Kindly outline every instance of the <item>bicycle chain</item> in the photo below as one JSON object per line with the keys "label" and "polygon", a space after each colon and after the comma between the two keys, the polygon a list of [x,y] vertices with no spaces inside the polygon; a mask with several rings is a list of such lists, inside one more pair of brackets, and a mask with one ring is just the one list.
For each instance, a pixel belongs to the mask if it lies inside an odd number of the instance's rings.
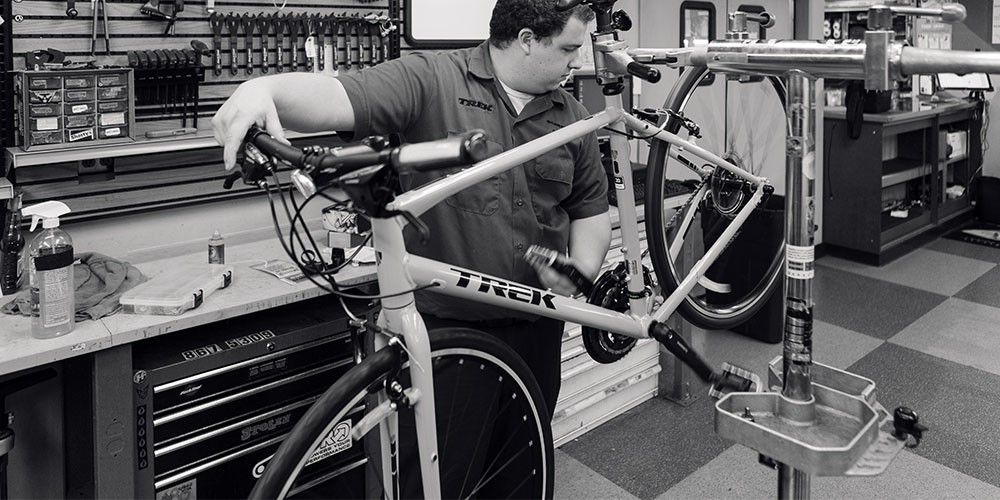
{"label": "bicycle chain", "polygon": [[685,202],[680,209],[676,210],[671,218],[668,222],[664,227],[667,228],[673,227],[677,219],[680,214],[686,212],[689,207],[699,192],[702,186],[706,181],[703,179],[696,185],[691,194]]}

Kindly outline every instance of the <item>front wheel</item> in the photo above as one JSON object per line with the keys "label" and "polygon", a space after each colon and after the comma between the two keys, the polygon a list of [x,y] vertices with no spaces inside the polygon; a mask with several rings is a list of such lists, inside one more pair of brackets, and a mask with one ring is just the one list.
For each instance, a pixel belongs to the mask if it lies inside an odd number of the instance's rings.
{"label": "front wheel", "polygon": [[[654,138],[650,147],[646,184],[646,225],[650,252],[654,270],[665,294],[673,292],[750,196],[749,188],[723,170],[700,164],[700,159]],[[698,144],[743,169],[780,181],[784,175],[785,91],[781,80],[772,77],[750,80],[709,79],[711,72],[705,68],[687,68],[665,101],[664,108],[679,113],[699,126],[703,137],[697,140]],[[767,205],[757,208],[730,243],[728,249],[708,268],[696,287],[685,298],[677,310],[688,322],[705,329],[728,329],[743,323],[764,306],[771,294],[783,286],[782,275],[784,259],[783,226],[780,197],[772,196]],[[682,123],[677,118],[668,118],[667,131],[677,133]],[[691,166],[704,169],[700,175],[692,173]]]}
{"label": "front wheel", "polygon": [[[432,364],[435,381],[435,407],[438,414],[438,438],[442,493],[445,498],[551,498],[553,491],[553,454],[551,428],[540,390],[526,365],[507,345],[485,333],[469,329],[448,328],[430,331]],[[371,395],[384,392],[384,382],[396,380],[405,388],[409,387],[409,363],[401,363],[396,351],[386,348],[372,354],[333,385],[317,400],[280,446],[251,494],[251,498],[282,498],[295,495],[307,481],[296,481],[300,476],[308,478],[308,465],[316,450],[333,431],[349,419],[356,423],[375,408]],[[384,474],[376,458],[368,456],[366,497],[403,498],[422,497],[419,472],[413,456],[415,437],[411,411],[405,409],[395,413],[399,418],[398,439],[389,449],[398,450],[398,474]],[[358,491],[325,490],[313,483],[312,492],[326,498],[358,498]],[[370,434],[378,434],[377,426]]]}

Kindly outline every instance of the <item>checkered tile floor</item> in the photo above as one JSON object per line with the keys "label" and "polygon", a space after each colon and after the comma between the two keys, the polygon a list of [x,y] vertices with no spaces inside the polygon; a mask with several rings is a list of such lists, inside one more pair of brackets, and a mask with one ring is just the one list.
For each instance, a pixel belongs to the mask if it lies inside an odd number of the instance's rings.
{"label": "checkered tile floor", "polygon": [[[812,478],[811,493],[814,498],[929,499],[956,498],[1000,499],[1000,250],[939,238],[889,264],[878,268],[832,257],[818,259],[815,284],[814,354],[816,361],[869,377],[877,383],[878,400],[889,410],[903,404],[916,410],[929,430],[918,449],[904,450],[883,475],[871,478]],[[757,464],[755,452],[715,436],[711,400],[704,395],[686,408],[661,398],[651,399],[556,451],[556,498],[577,500],[593,498],[776,498],[777,473]],[[768,361],[781,354],[781,345],[768,344],[733,333],[693,331],[693,342],[714,364],[728,360],[763,374]],[[660,376],[661,395],[672,386],[673,370],[665,367]],[[693,381],[697,394],[704,394],[704,385]]]}

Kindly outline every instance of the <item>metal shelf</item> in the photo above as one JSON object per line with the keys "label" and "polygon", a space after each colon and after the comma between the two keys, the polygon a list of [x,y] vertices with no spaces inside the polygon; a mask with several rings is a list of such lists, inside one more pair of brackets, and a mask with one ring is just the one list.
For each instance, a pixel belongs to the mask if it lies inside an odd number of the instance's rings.
{"label": "metal shelf", "polygon": [[[93,145],[54,150],[26,151],[19,147],[5,148],[9,167],[15,168],[85,160],[181,151],[219,147],[210,130],[203,130],[192,136],[180,138],[142,139],[129,143]],[[303,133],[288,131],[285,136],[290,139],[333,135],[333,132]]]}

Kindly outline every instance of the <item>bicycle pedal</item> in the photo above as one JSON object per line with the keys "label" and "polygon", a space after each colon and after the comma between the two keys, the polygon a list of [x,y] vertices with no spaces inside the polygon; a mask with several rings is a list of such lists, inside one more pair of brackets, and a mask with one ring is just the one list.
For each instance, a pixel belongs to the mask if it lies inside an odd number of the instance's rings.
{"label": "bicycle pedal", "polygon": [[763,388],[760,377],[751,371],[726,362],[727,363],[723,363],[721,373],[714,377],[714,381],[709,391],[709,395],[714,398],[718,399],[731,392],[761,392]]}

